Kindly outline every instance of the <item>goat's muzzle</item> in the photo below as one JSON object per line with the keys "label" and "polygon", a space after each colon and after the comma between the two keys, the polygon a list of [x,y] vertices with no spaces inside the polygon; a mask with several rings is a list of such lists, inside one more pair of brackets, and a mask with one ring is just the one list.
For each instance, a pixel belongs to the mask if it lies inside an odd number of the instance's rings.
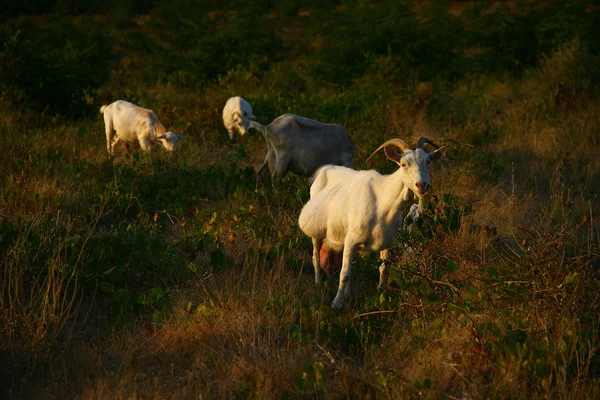
{"label": "goat's muzzle", "polygon": [[419,181],[415,183],[416,189],[415,194],[419,197],[423,197],[427,196],[429,189],[429,184],[426,184],[428,183],[421,181]]}

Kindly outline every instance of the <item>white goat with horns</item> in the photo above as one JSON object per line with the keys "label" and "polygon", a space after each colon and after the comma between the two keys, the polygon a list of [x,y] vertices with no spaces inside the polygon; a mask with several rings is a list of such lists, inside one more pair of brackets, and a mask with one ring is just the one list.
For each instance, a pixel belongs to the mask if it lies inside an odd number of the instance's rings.
{"label": "white goat with horns", "polygon": [[173,151],[178,141],[187,138],[187,136],[181,136],[167,130],[160,121],[154,111],[146,109],[129,102],[123,100],[119,100],[107,105],[103,105],[100,110],[104,118],[108,154],[113,155],[116,144],[121,140],[127,144],[138,140],[140,145],[143,150],[150,150],[154,142],[160,142],[166,150]]}
{"label": "white goat with horns", "polygon": [[[321,281],[321,262],[327,262],[330,252],[342,252],[342,264],[338,292],[332,304],[332,308],[341,308],[349,294],[350,270],[354,251],[360,249],[380,251],[381,260],[379,286],[386,286],[388,278],[389,249],[402,222],[401,204],[408,200],[411,191],[420,199],[428,195],[430,187],[429,163],[433,160],[442,160],[446,151],[445,146],[428,154],[423,148],[425,142],[438,147],[425,137],[419,137],[415,151],[411,150],[407,143],[397,138],[386,141],[368,158],[367,163],[382,147],[389,159],[397,163],[401,167],[391,175],[382,175],[373,170],[357,171],[344,167],[328,165],[321,168],[315,173],[315,179],[310,191],[311,198],[302,209],[299,219],[299,227],[313,241],[313,255],[312,259],[315,270],[315,280],[318,285]],[[402,150],[402,154],[395,151],[392,145]]]}
{"label": "white goat with horns", "polygon": [[275,119],[271,124],[264,126],[256,122],[251,121],[251,128],[256,129],[262,133],[267,145],[267,153],[263,164],[258,171],[256,185],[257,190],[267,171],[270,171],[274,184],[289,171],[301,176],[310,177],[320,167],[327,164],[340,165],[351,167],[356,150],[356,146],[345,128],[337,124],[328,124],[290,114],[284,114]]}

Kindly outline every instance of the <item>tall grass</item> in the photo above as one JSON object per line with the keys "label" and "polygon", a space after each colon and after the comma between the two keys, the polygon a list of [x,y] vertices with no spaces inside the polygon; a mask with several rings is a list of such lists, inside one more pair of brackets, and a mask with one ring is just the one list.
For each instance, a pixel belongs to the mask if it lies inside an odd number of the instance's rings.
{"label": "tall grass", "polygon": [[[582,10],[552,2],[497,15],[482,6],[451,16],[443,4],[421,10],[409,5],[319,5],[296,15],[295,3],[284,2],[255,20],[268,25],[251,28],[263,33],[244,53],[229,55],[215,44],[219,31],[227,40],[239,38],[249,20],[235,21],[237,13],[221,10],[213,16],[213,4],[158,3],[150,15],[106,25],[117,54],[110,77],[90,92],[91,112],[45,114],[30,107],[29,99],[4,92],[0,123],[0,206],[0,385],[8,398],[183,398],[200,396],[206,398],[418,398],[595,398],[600,370],[598,309],[600,246],[597,217],[600,166],[595,155],[599,127],[595,46],[586,34],[587,18],[576,30],[573,20]],[[346,125],[358,146],[355,168],[390,172],[395,168],[382,157],[367,165],[364,158],[388,137],[401,137],[411,143],[421,134],[449,147],[451,168],[432,168],[433,191],[424,215],[410,229],[397,232],[389,287],[377,291],[377,254],[360,255],[353,266],[352,299],[342,312],[329,308],[338,284],[335,274],[317,288],[310,263],[311,243],[297,227],[297,217],[309,194],[305,179],[289,175],[277,191],[267,186],[254,192],[254,169],[264,158],[265,144],[258,134],[230,141],[220,119],[221,107],[232,94],[248,99],[261,123],[287,112]],[[119,150],[113,159],[105,155],[104,129],[97,107],[121,97],[156,110],[166,126],[191,136],[174,154]],[[419,27],[413,34],[424,42],[378,42],[411,26]],[[202,52],[219,52],[228,65],[220,73],[217,62],[199,66]],[[177,29],[166,35],[184,15],[186,41],[178,42]],[[435,54],[432,43],[440,37],[456,46]],[[353,41],[382,17],[374,36]],[[336,24],[331,31],[316,23],[323,15]],[[274,43],[272,58],[259,56],[267,43]],[[257,12],[258,2],[240,12],[245,19]],[[515,45],[520,34],[547,32]],[[543,18],[556,12],[563,29]],[[325,65],[341,53],[349,62]],[[196,20],[193,6],[209,13]],[[496,61],[492,55],[498,46],[505,46]],[[519,28],[503,34],[500,25]],[[45,29],[46,15],[35,20]],[[176,54],[167,68],[165,55]]]}

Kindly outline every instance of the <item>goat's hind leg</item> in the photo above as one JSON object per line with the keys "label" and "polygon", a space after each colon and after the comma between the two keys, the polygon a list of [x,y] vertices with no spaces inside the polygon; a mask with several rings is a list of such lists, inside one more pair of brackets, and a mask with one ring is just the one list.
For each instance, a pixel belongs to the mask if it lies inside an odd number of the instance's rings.
{"label": "goat's hind leg", "polygon": [[265,159],[262,165],[258,171],[257,176],[255,190],[258,190],[268,170],[271,174],[275,168],[275,156],[274,152],[269,148],[265,158]]}
{"label": "goat's hind leg", "polygon": [[276,163],[274,171],[272,171],[272,183],[275,188],[279,187],[281,180],[287,171],[288,165],[291,159],[291,154],[281,154],[283,150],[279,150],[276,154]]}
{"label": "goat's hind leg", "polygon": [[313,237],[312,241],[313,245],[313,255],[312,260],[315,272],[315,283],[319,286],[322,282],[321,273],[322,269],[320,263],[320,251],[323,241],[319,239],[314,239]]}
{"label": "goat's hind leg", "polygon": [[105,130],[107,145],[107,151],[109,155],[115,154],[114,153],[114,146],[112,143],[116,140],[118,140],[118,136],[113,136],[115,133],[113,129],[112,122],[109,120],[105,119]]}
{"label": "goat's hind leg", "polygon": [[111,142],[110,147],[109,153],[113,155],[114,155],[116,146],[120,140],[118,136],[114,136],[112,140],[112,144]]}
{"label": "goat's hind leg", "polygon": [[258,171],[257,174],[255,189],[257,192],[263,179],[268,169],[268,165],[266,160]]}

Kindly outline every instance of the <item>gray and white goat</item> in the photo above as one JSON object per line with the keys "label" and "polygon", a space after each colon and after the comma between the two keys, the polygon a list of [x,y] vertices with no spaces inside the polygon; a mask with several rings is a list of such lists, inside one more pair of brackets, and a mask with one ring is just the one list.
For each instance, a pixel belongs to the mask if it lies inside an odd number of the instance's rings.
{"label": "gray and white goat", "polygon": [[[420,136],[415,150],[411,150],[407,143],[400,139],[391,139],[382,144],[369,158],[383,148],[387,157],[401,167],[391,175],[382,175],[373,170],[358,171],[343,167],[328,165],[321,168],[315,173],[315,179],[310,192],[311,197],[300,213],[299,222],[300,229],[313,240],[313,255],[312,259],[315,270],[315,280],[318,285],[321,281],[321,263],[327,260],[329,251],[342,253],[342,264],[338,292],[332,304],[332,308],[341,308],[349,294],[350,270],[354,251],[360,249],[378,251],[383,262],[380,268],[379,286],[386,286],[388,278],[389,249],[402,222],[401,204],[410,198],[411,192],[421,199],[429,194],[430,184],[429,165],[431,161],[443,159],[446,150],[445,146],[428,154],[422,147],[426,142],[435,146],[429,139]],[[392,145],[402,150],[402,154],[395,151]]]}
{"label": "gray and white goat", "polygon": [[314,120],[290,114],[284,114],[275,119],[271,124],[264,126],[256,122],[251,121],[251,128],[256,129],[262,133],[267,145],[267,153],[263,164],[257,172],[256,188],[258,188],[268,170],[272,177],[274,183],[278,181],[289,171],[304,177],[311,177],[318,168],[326,164],[341,165],[351,168],[356,149],[354,142],[345,128],[339,125],[322,123]]}
{"label": "gray and white goat", "polygon": [[241,136],[247,134],[250,127],[250,123],[255,117],[251,105],[244,99],[238,96],[229,99],[224,106],[222,116],[224,125],[228,131],[230,139],[233,139],[235,131],[239,132]]}
{"label": "gray and white goat", "polygon": [[103,115],[105,126],[105,131],[107,143],[107,150],[110,155],[114,154],[115,147],[120,140],[127,144],[138,141],[143,150],[150,150],[154,142],[160,142],[166,150],[173,151],[178,141],[187,138],[187,136],[181,136],[167,130],[160,121],[154,111],[144,108],[123,100],[119,100],[107,105],[103,105],[100,110]]}

